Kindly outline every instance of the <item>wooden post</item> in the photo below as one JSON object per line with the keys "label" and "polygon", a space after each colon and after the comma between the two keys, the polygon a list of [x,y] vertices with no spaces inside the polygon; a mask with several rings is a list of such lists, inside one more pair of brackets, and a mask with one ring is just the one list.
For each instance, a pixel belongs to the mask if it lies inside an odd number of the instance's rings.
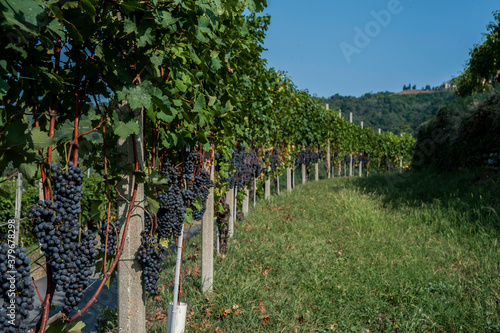
{"label": "wooden post", "polygon": [[[136,258],[136,254],[141,244],[141,233],[144,228],[144,209],[134,208],[129,222],[127,234],[123,235],[124,227],[120,234],[120,238],[125,237],[125,243],[121,257],[118,263],[118,326],[123,332],[146,333],[145,301],[145,294],[143,288],[141,266]],[[143,183],[138,183],[135,202],[131,202],[136,179],[133,173],[124,171],[122,179],[118,184],[117,211],[118,220],[124,225],[129,211],[129,203],[135,206],[144,206],[144,187]],[[118,164],[123,168],[126,164],[135,164],[134,151],[134,145],[136,146],[138,163],[141,168],[144,164],[143,113],[141,110],[138,119],[139,134],[135,136],[135,143],[132,135],[125,139],[117,138],[117,150],[118,156],[122,156]],[[128,103],[124,103],[120,108],[124,116],[132,113]]]}
{"label": "wooden post", "polygon": [[339,161],[338,176],[341,177],[342,163],[342,161]]}
{"label": "wooden post", "polygon": [[265,200],[270,200],[270,177],[268,176],[265,181]]}
{"label": "wooden post", "polygon": [[14,242],[15,245],[19,245],[19,238],[20,218],[21,212],[22,192],[23,188],[22,183],[22,173],[18,172],[17,176],[16,187],[15,208],[14,221],[15,219]]}
{"label": "wooden post", "polygon": [[[213,257],[214,243],[214,188],[210,188],[209,194],[207,198],[206,206],[206,210],[203,216],[201,234],[202,238],[201,255],[201,273],[202,293],[210,293],[213,289],[213,265],[214,261]],[[214,166],[207,166],[207,171],[209,171],[211,180],[214,181]]]}
{"label": "wooden post", "polygon": [[229,237],[233,237],[234,233],[234,187],[233,189],[229,189],[229,190],[226,194],[226,201],[225,199],[226,204],[228,204],[230,212],[230,214],[228,224],[228,235]]}
{"label": "wooden post", "polygon": [[319,179],[319,163],[315,163],[315,181],[318,181]]}

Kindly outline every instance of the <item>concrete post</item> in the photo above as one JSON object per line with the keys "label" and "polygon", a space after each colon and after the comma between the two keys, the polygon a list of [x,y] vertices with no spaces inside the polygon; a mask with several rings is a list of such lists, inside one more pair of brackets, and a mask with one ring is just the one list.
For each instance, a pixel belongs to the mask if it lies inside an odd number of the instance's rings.
{"label": "concrete post", "polygon": [[242,204],[242,212],[245,217],[248,214],[249,210],[250,192],[249,188],[248,187],[248,183],[244,190],[245,192],[245,197]]}
{"label": "concrete post", "polygon": [[399,172],[402,173],[403,171],[403,159],[401,156],[400,161],[400,168]]}
{"label": "concrete post", "polygon": [[253,181],[253,206],[255,209],[256,203],[256,179],[254,176]]}
{"label": "concrete post", "polygon": [[[202,227],[201,234],[202,238],[201,255],[201,273],[202,293],[210,293],[213,289],[213,266],[214,260],[213,256],[214,248],[214,188],[210,188],[209,196],[207,197],[206,208],[202,221]],[[214,166],[207,166],[207,171],[209,171],[211,180],[214,181]]]}
{"label": "concrete post", "polygon": [[270,200],[270,177],[268,176],[265,181],[265,200]]}
{"label": "concrete post", "polygon": [[280,176],[278,175],[277,174],[276,183],[276,193],[278,197],[280,195],[279,180]]}
{"label": "concrete post", "polygon": [[229,190],[226,194],[226,201],[225,199],[226,204],[228,204],[230,212],[230,214],[228,224],[228,235],[229,237],[233,237],[234,233],[234,187],[233,189],[229,189]]}
{"label": "concrete post", "polygon": [[16,187],[15,208],[14,221],[15,219],[14,241],[14,245],[19,245],[19,239],[20,217],[21,213],[22,191],[23,190],[22,183],[22,173],[18,172],[17,176]]}
{"label": "concrete post", "polygon": [[[350,157],[349,170],[349,176],[353,176],[353,156],[351,153]],[[349,114],[349,122],[352,123],[353,121],[353,115],[351,111]]]}
{"label": "concrete post", "polygon": [[327,174],[327,178],[330,179],[331,177],[331,173],[332,169],[331,164],[331,157],[330,144],[330,140],[328,140],[327,143],[327,147],[326,162]]}
{"label": "concrete post", "polygon": [[287,168],[286,170],[287,178],[287,191],[290,192],[292,191],[292,170],[291,168]]}
{"label": "concrete post", "polygon": [[[142,285],[142,268],[135,256],[141,244],[141,233],[144,228],[144,213],[143,209],[134,209],[130,219],[127,235],[123,235],[123,228],[119,238],[125,237],[125,243],[122,255],[118,263],[118,326],[121,332],[128,333],[142,333],[146,332],[145,303],[145,295]],[[129,203],[132,198],[135,181],[135,177],[132,173],[124,172],[123,178],[118,184],[118,191],[120,195],[117,198],[118,212],[118,219],[123,226],[128,215]],[[127,139],[118,138],[117,145],[117,153],[122,156],[119,165],[123,167],[128,164],[134,164],[133,136],[129,136]],[[143,137],[143,115],[141,111],[139,118],[139,134],[135,136],[135,142],[139,165],[141,168],[144,164]],[[135,201],[131,205],[144,206],[144,189],[143,184],[137,184],[137,191]],[[129,114],[132,112],[127,103],[121,107],[125,114]]]}
{"label": "concrete post", "polygon": [[302,164],[302,184],[306,184],[307,181],[306,176],[306,168],[305,164]]}
{"label": "concrete post", "polygon": [[319,163],[315,163],[315,181],[318,181],[319,179]]}
{"label": "concrete post", "polygon": [[[362,162],[360,158],[359,165],[359,177],[363,176],[362,175],[363,162]],[[364,124],[362,120],[361,122],[361,126],[362,130],[364,128]],[[361,155],[360,156],[361,158]]]}

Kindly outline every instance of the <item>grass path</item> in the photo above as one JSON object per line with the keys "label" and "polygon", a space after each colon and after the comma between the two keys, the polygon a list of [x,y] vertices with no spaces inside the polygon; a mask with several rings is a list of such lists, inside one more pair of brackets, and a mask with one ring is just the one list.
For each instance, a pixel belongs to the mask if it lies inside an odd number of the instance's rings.
{"label": "grass path", "polygon": [[[307,184],[279,197],[273,197],[270,203],[260,201],[244,222],[238,222],[226,255],[215,260],[214,293],[208,296],[200,294],[200,237],[188,241],[183,268],[183,300],[189,304],[187,332],[480,332],[500,332],[500,258],[498,205],[499,191],[494,180],[484,181],[462,174],[447,179],[434,175],[415,174],[407,177],[394,175],[351,179],[339,178]],[[164,329],[167,304],[171,301],[172,283],[175,257],[167,257],[165,271],[160,282],[162,286],[161,296],[148,300],[148,314],[155,319],[149,331],[158,332]]]}

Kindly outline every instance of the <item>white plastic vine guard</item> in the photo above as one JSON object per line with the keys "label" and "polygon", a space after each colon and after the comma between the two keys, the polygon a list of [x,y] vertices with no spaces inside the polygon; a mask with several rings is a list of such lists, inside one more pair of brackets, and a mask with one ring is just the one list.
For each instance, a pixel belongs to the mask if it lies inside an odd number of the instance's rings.
{"label": "white plastic vine guard", "polygon": [[177,313],[175,317],[175,331],[171,332],[171,321],[173,309],[173,303],[169,303],[168,314],[168,318],[167,322],[166,331],[167,333],[184,333],[185,331],[186,318],[187,310],[187,304],[181,302],[177,307]]}

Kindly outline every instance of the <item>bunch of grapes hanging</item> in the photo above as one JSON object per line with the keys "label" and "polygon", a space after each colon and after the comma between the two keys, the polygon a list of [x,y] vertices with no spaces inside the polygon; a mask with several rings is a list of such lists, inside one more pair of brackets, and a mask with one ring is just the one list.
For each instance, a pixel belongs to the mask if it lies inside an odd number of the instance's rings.
{"label": "bunch of grapes hanging", "polygon": [[156,216],[157,223],[156,228],[152,227],[153,214],[147,209],[146,228],[142,235],[142,241],[137,257],[144,270],[143,279],[148,292],[155,293],[157,280],[161,271],[161,263],[165,249],[160,243],[160,239],[168,239],[182,236],[183,225],[189,207],[193,220],[201,220],[206,210],[206,203],[210,189],[214,185],[210,178],[210,174],[202,168],[201,158],[200,154],[189,149],[185,149],[177,154],[170,152],[164,157],[160,172],[163,177],[166,189],[156,193],[160,206]]}
{"label": "bunch of grapes hanging", "polygon": [[56,290],[65,292],[63,313],[69,314],[81,300],[83,296],[83,292],[89,284],[98,252],[96,248],[97,242],[95,235],[91,232],[83,230],[79,219],[81,212],[81,202],[83,194],[83,179],[84,175],[80,168],[69,162],[65,169],[60,165],[52,165],[50,178],[53,189],[53,200],[46,199],[31,207],[28,217],[33,219],[33,230],[35,237],[39,240],[52,276],[52,280],[56,286]]}

